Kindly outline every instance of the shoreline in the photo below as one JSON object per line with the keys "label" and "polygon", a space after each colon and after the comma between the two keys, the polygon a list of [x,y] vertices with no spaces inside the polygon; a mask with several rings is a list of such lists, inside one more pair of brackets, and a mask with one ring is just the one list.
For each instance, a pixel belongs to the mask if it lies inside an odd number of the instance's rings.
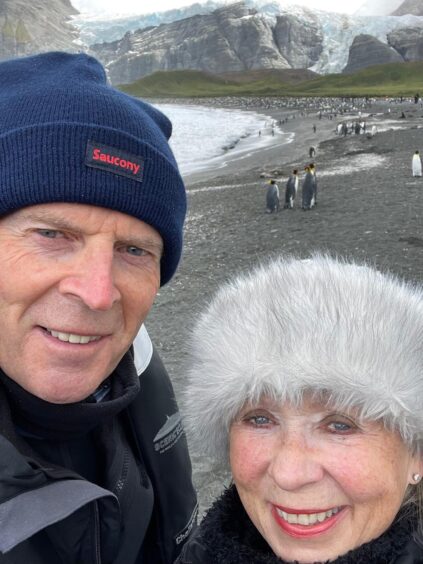
{"label": "shoreline", "polygon": [[[356,119],[367,110],[364,99],[355,100],[348,103],[339,98],[333,104],[329,104],[327,99],[313,99],[312,104],[308,106],[303,103],[298,107],[293,106],[294,102],[289,98],[285,105],[280,105],[280,99],[259,98],[246,100],[241,98],[229,99],[188,100],[186,105],[203,105],[209,107],[230,108],[238,110],[257,113],[273,120],[276,125],[275,129],[280,130],[283,136],[290,137],[292,141],[286,142],[279,137],[275,142],[264,147],[255,147],[248,151],[244,151],[240,154],[236,151],[229,151],[223,155],[212,160],[200,171],[185,174],[184,179],[188,188],[195,184],[239,173],[240,169],[245,170],[270,167],[276,168],[289,163],[293,164],[292,168],[298,168],[300,171],[309,159],[308,152],[312,145],[317,151],[320,143],[335,137],[336,122],[348,119]],[[317,131],[313,132],[313,124],[317,126]],[[214,162],[218,163],[219,167],[213,168]],[[319,112],[323,114],[319,120]]]}

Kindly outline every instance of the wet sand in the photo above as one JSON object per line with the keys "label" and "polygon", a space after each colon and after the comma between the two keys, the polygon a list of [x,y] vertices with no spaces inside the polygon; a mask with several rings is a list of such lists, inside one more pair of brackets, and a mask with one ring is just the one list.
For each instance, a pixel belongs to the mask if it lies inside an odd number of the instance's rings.
{"label": "wet sand", "polygon": [[[256,153],[240,162],[233,161],[224,172],[209,171],[198,177],[187,178],[189,209],[185,230],[185,251],[179,270],[170,284],[162,288],[147,322],[148,329],[170,373],[178,398],[183,394],[187,359],[187,340],[197,316],[219,285],[233,276],[272,256],[288,254],[304,257],[317,250],[367,261],[384,270],[388,269],[408,279],[423,282],[423,179],[411,177],[411,158],[417,148],[423,155],[423,109],[410,103],[398,104],[390,103],[373,108],[375,115],[366,121],[377,124],[380,133],[369,139],[366,135],[335,136],[335,122],[316,121],[315,116],[306,116],[286,125],[295,127],[296,138],[288,147]],[[304,213],[299,207],[301,192],[297,197],[297,207],[293,210],[282,210],[276,214],[265,214],[266,177],[276,177],[283,197],[287,175],[294,166],[301,169],[309,162],[308,149],[311,144],[317,147],[316,162],[319,187],[318,204],[315,209]],[[226,474],[213,471],[211,462],[192,451],[194,479],[199,495],[201,512],[208,506],[230,479]],[[315,135],[312,130],[313,121],[318,127]],[[399,119],[402,111],[407,115],[406,119]]]}

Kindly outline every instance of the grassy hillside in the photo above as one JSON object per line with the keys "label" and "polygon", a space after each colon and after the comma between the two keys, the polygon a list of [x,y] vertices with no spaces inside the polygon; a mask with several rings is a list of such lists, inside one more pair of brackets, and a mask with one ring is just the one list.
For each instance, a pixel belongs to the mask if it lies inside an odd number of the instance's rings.
{"label": "grassy hillside", "polygon": [[128,85],[120,85],[121,89],[130,94],[141,97],[192,97],[237,96],[363,96],[388,96],[413,95],[417,92],[423,94],[423,61],[411,63],[398,63],[373,66],[352,74],[334,74],[309,79],[315,74],[305,70],[273,70],[251,71],[221,75],[215,75],[199,71],[187,70],[181,71],[157,72]]}
{"label": "grassy hillside", "polygon": [[307,69],[259,69],[249,71],[224,73],[219,75],[217,75],[227,80],[241,84],[263,81],[272,81],[278,83],[286,83],[294,85],[294,84],[319,77],[320,75]]}
{"label": "grassy hillside", "polygon": [[246,95],[276,95],[281,94],[281,89],[288,87],[291,83],[282,79],[280,72],[268,71],[260,71],[255,76],[248,73],[233,73],[226,75],[215,75],[201,71],[187,70],[180,71],[160,71],[139,80],[131,84],[121,85],[120,89],[135,96],[146,97],[201,97],[233,95],[237,96]]}
{"label": "grassy hillside", "polygon": [[372,66],[352,74],[336,74],[323,76],[300,84],[299,89],[305,95],[347,95],[358,96],[363,95],[380,96],[385,95],[390,96],[413,95],[417,92],[423,93],[423,61],[409,63],[396,63]]}

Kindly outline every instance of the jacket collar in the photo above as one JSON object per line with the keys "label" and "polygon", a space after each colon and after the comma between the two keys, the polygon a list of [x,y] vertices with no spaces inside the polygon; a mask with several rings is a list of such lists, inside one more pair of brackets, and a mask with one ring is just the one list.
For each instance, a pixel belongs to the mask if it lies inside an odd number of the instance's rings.
{"label": "jacket collar", "polygon": [[[215,503],[207,514],[200,528],[201,541],[206,545],[207,552],[214,555],[210,562],[229,562],[233,564],[287,564],[277,558],[250,520],[241,503],[235,487],[231,486]],[[330,564],[396,564],[423,564],[423,543],[421,538],[411,533],[417,525],[417,519],[412,513],[403,511],[398,516],[391,527],[380,537],[353,550],[335,560]]]}

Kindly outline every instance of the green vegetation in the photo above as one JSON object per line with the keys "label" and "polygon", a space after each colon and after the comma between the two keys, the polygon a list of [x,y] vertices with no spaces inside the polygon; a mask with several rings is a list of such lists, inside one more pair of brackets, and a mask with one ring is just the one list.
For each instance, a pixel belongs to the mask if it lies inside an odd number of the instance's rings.
{"label": "green vegetation", "polygon": [[418,92],[423,93],[423,61],[409,63],[398,63],[373,66],[352,74],[333,74],[309,79],[314,75],[310,71],[300,70],[273,70],[251,71],[221,75],[217,75],[193,70],[157,72],[133,83],[119,86],[124,91],[138,97],[205,97],[228,96],[372,96],[410,96]]}
{"label": "green vegetation", "polygon": [[304,95],[329,96],[339,95],[344,96],[361,96],[365,95],[374,96],[411,96],[418,92],[423,92],[423,61],[409,63],[396,63],[372,66],[352,74],[336,74],[324,76],[300,84],[299,89]]}

